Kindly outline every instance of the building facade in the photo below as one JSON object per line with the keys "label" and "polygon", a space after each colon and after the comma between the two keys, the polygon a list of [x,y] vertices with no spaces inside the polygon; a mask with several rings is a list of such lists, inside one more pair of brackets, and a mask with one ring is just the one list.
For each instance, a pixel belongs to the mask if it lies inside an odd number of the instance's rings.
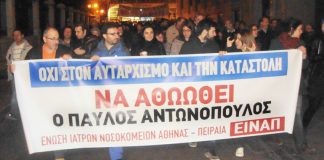
{"label": "building facade", "polygon": [[319,28],[320,19],[324,17],[324,0],[81,0],[77,1],[73,0],[0,0],[0,73],[6,69],[5,54],[11,42],[12,33],[15,28],[23,28],[29,41],[35,45],[40,43],[40,38],[43,30],[48,26],[52,26],[61,29],[67,25],[73,26],[76,23],[81,22],[89,25],[92,18],[98,16],[86,6],[90,3],[97,3],[102,5],[106,11],[101,18],[107,19],[115,21],[123,20],[117,16],[125,16],[130,15],[142,17],[148,15],[160,18],[174,19],[178,17],[193,18],[195,14],[200,13],[207,15],[212,18],[216,18],[229,19],[233,21],[243,20],[248,24],[257,24],[258,20],[264,15],[274,18],[283,18],[294,17],[300,19],[305,23],[315,24],[315,28]]}
{"label": "building facade", "polygon": [[[73,0],[7,0],[0,0],[0,67],[0,74],[6,73],[6,63],[5,56],[7,50],[9,46],[12,42],[12,33],[15,28],[19,28],[23,30],[25,34],[26,39],[33,45],[39,45],[41,36],[43,30],[47,27],[51,26],[56,28],[59,30],[68,25],[72,26],[76,23],[80,22],[85,23],[89,25],[90,17],[84,8],[83,11],[80,6],[76,6],[73,4]],[[83,2],[77,1],[81,4]]]}

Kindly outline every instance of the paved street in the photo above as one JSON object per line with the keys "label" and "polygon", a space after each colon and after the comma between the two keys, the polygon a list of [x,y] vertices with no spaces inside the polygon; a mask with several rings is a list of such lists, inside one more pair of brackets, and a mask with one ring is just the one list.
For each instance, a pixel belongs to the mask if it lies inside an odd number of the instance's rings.
{"label": "paved street", "polygon": [[[247,138],[236,140],[225,140],[216,142],[216,149],[221,160],[324,160],[324,138],[323,134],[324,130],[324,107],[321,107],[310,127],[307,138],[310,146],[314,147],[317,151],[310,153],[297,154],[293,148],[293,139],[291,135],[285,134],[278,135]],[[0,126],[0,160],[53,160],[53,152],[40,153],[29,155],[28,153],[23,130],[20,121],[11,121],[3,118],[10,98],[9,84],[6,80],[2,79],[0,81],[0,106],[0,117],[1,121]],[[198,148],[191,148],[186,144],[180,144],[156,146],[134,147],[125,148],[125,156],[127,160],[205,160],[204,153],[211,144],[213,143],[207,142],[198,143]],[[96,148],[94,149],[81,149],[71,150],[66,153],[66,160],[109,160],[108,155],[107,148]],[[235,148],[241,145],[245,148],[245,156],[242,158],[235,157]],[[282,141],[283,145],[280,145],[278,139]]]}

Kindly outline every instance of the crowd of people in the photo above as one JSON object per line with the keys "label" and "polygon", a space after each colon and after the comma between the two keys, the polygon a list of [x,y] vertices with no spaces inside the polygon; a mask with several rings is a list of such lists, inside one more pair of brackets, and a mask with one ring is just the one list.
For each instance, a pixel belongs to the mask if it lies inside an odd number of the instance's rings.
{"label": "crowd of people", "polygon": [[[118,23],[110,22],[99,26],[97,23],[92,23],[90,28],[84,24],[77,24],[74,26],[66,26],[61,32],[61,37],[57,28],[49,27],[43,32],[42,41],[44,42],[39,46],[31,46],[24,38],[23,30],[17,29],[13,32],[14,41],[7,52],[8,74],[9,81],[14,77],[12,63],[14,61],[29,59],[52,59],[59,58],[68,59],[72,58],[79,59],[87,59],[98,60],[102,57],[121,56],[140,56],[163,55],[199,54],[208,53],[231,54],[231,52],[246,52],[291,49],[298,49],[302,52],[304,61],[303,66],[301,85],[298,101],[294,131],[296,147],[299,152],[310,150],[305,139],[305,133],[314,115],[320,106],[324,97],[324,31],[324,18],[321,23],[321,32],[315,33],[312,24],[304,24],[299,20],[292,18],[284,20],[276,19],[271,19],[265,16],[261,18],[257,24],[248,25],[242,21],[233,23],[231,20],[225,20],[220,19],[214,20],[198,13],[193,19],[188,19],[180,17],[173,22],[165,19],[158,20],[153,22],[139,22],[135,23],[127,22]],[[19,118],[19,113],[15,96],[15,85],[11,82],[13,93],[11,104],[11,109],[7,116],[10,120]],[[110,148],[110,155],[112,160],[122,159],[123,148]],[[216,152],[212,151],[206,154],[209,159],[216,159]],[[56,159],[64,159],[64,152],[55,152]],[[190,146],[197,146],[191,143]]]}

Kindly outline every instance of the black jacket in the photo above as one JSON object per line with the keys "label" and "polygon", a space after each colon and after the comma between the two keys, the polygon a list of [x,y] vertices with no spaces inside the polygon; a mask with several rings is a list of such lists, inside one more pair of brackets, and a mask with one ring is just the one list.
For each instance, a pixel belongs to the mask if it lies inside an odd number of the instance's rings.
{"label": "black jacket", "polygon": [[310,68],[309,89],[309,93],[311,96],[320,97],[324,98],[324,34],[322,34],[321,37],[314,40],[311,46],[311,49],[308,56],[310,63]]}
{"label": "black jacket", "polygon": [[166,55],[165,49],[162,43],[158,42],[155,38],[153,40],[149,42],[149,41],[142,40],[138,45],[134,45],[131,52],[133,56],[139,56],[140,54],[140,52],[145,51],[147,52],[149,56],[152,55]]}
{"label": "black jacket", "polygon": [[260,50],[264,51],[269,50],[270,45],[272,38],[272,32],[270,28],[268,28],[267,32],[265,32],[262,30],[261,30],[258,32],[258,36],[256,40],[257,41],[259,42],[261,46],[260,45]]}
{"label": "black jacket", "polygon": [[207,40],[207,42],[205,43],[200,42],[200,40],[196,37],[191,37],[188,41],[184,43],[180,51],[180,54],[196,54],[203,53],[201,54],[208,53],[218,53],[220,49],[220,48],[216,41],[212,40]]}
{"label": "black jacket", "polygon": [[[44,45],[41,45],[41,47],[33,48],[28,52],[26,58],[25,58],[26,60],[37,59],[43,59],[42,54],[42,46]],[[55,58],[59,58],[63,56],[65,54],[73,55],[72,54],[72,52],[70,48],[63,45],[61,45],[59,44],[57,49]]]}
{"label": "black jacket", "polygon": [[97,46],[99,42],[99,39],[95,36],[91,35],[87,35],[86,37],[81,40],[78,41],[78,43],[76,43],[76,45],[72,47],[73,49],[73,50],[77,48],[80,48],[86,51],[87,52],[83,55],[81,55],[73,54],[73,58],[79,58],[77,59],[81,58],[88,59],[91,57],[91,53]]}

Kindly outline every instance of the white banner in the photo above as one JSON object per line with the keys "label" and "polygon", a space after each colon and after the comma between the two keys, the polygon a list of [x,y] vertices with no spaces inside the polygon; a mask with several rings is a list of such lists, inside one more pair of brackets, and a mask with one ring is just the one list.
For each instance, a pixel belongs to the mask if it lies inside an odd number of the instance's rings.
{"label": "white banner", "polygon": [[86,60],[74,60],[66,61],[56,60],[50,61],[40,60],[16,62],[15,79],[18,100],[28,147],[31,153],[66,149],[81,148],[125,146],[136,146],[181,143],[243,137],[287,132],[292,134],[302,63],[302,54],[296,50],[246,53],[237,53],[220,56],[216,54],[187,55],[183,56],[139,57],[126,57],[101,59],[97,62]]}

